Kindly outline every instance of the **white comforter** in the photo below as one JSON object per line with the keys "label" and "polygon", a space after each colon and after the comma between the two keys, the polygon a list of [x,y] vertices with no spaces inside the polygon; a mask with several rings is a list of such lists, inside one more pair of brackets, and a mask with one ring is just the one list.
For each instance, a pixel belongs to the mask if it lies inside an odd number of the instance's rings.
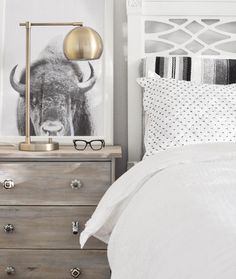
{"label": "white comforter", "polygon": [[115,182],[105,195],[81,236],[81,244],[83,245],[89,236],[93,235],[109,243],[108,250],[108,255],[112,273],[112,279],[236,279],[236,144],[232,143],[227,144],[212,144],[187,146],[183,148],[178,148],[163,152],[142,161]]}

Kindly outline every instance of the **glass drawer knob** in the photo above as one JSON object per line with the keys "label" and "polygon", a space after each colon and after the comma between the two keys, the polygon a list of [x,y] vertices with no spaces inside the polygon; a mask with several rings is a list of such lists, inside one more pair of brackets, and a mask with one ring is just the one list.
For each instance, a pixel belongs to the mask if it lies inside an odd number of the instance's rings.
{"label": "glass drawer knob", "polygon": [[15,187],[14,181],[11,179],[6,179],[5,181],[4,179],[3,185],[5,189],[11,189]]}
{"label": "glass drawer knob", "polygon": [[78,278],[81,274],[81,270],[78,268],[75,268],[71,269],[71,276],[74,278]]}
{"label": "glass drawer knob", "polygon": [[82,186],[82,182],[80,180],[74,179],[76,180],[72,180],[70,186],[74,189],[80,189]]}
{"label": "glass drawer knob", "polygon": [[79,221],[76,221],[72,222],[72,231],[74,235],[75,233],[75,235],[79,233]]}
{"label": "glass drawer knob", "polygon": [[4,231],[7,233],[12,233],[13,232],[15,228],[14,229],[14,225],[10,224],[8,224],[4,226]]}
{"label": "glass drawer knob", "polygon": [[6,271],[6,274],[9,275],[14,275],[15,273],[15,268],[11,266],[8,266],[5,271]]}

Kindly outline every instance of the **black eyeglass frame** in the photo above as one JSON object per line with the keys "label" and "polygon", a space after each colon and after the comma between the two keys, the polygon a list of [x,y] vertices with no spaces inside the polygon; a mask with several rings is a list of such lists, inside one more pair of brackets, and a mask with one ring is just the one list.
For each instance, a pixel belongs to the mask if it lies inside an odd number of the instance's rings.
{"label": "black eyeglass frame", "polygon": [[[99,139],[95,140],[88,141],[84,140],[73,140],[74,148],[79,151],[83,151],[87,148],[88,144],[92,150],[97,151],[98,151],[105,147],[105,140]],[[99,148],[93,148],[92,143],[95,142],[99,142],[101,143],[101,147]],[[77,148],[77,142],[81,142],[85,143],[85,144],[84,148]]]}

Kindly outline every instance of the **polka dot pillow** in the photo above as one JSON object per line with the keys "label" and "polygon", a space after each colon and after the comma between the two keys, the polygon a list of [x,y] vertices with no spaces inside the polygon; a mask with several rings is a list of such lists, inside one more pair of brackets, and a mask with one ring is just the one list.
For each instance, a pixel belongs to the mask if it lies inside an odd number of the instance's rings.
{"label": "polka dot pillow", "polygon": [[140,78],[136,81],[144,88],[144,93],[143,106],[148,118],[144,139],[146,151],[145,156],[149,156],[163,150],[176,146],[191,144],[213,142],[223,142],[236,141],[236,84],[226,85],[220,85],[200,84],[192,82],[172,79],[162,78],[154,73],[150,73],[147,78]]}

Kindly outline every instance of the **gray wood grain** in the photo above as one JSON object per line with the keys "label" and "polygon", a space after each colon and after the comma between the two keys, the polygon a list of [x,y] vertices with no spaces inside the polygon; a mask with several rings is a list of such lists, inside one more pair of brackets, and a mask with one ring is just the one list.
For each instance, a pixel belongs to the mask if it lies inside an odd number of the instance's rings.
{"label": "gray wood grain", "polygon": [[[81,279],[110,279],[110,272],[106,254],[106,245],[94,238],[90,239],[86,245],[84,250],[80,250],[79,241],[79,234],[75,235],[72,232],[72,221],[80,220],[80,233],[85,223],[91,216],[99,201],[114,179],[115,158],[121,158],[121,148],[117,146],[109,146],[97,152],[88,149],[82,152],[75,151],[72,146],[66,146],[57,151],[49,152],[22,152],[13,147],[5,146],[0,146],[0,279],[9,278],[5,270],[7,266],[13,266],[17,273],[11,277],[18,279],[61,279],[72,278],[70,271],[74,266],[82,269]],[[16,187],[8,190],[4,188],[2,182],[6,179],[13,179]],[[81,180],[83,187],[79,189],[73,189],[70,185],[73,179]],[[15,229],[12,233],[3,232],[6,224],[13,224]]]}
{"label": "gray wood grain", "polygon": [[[13,278],[20,279],[67,279],[73,278],[70,273],[70,270],[75,267],[80,267],[82,274],[78,277],[81,279],[110,279],[110,272],[105,251],[66,251],[68,250],[43,251],[7,250],[0,250],[0,278],[3,279]],[[15,275],[10,276],[6,274],[5,270],[7,266],[13,266],[15,269]]]}
{"label": "gray wood grain", "polygon": [[58,160],[56,161],[65,160],[78,160],[76,161],[85,160],[91,161],[94,160],[110,160],[113,158],[121,158],[122,154],[121,146],[108,146],[98,151],[93,151],[90,147],[83,151],[76,151],[72,145],[68,146],[60,146],[59,150],[48,152],[32,152],[18,151],[18,147],[6,146],[0,145],[0,161],[17,160],[26,160],[30,161],[35,160],[45,160],[43,161],[52,160]]}
{"label": "gray wood grain", "polygon": [[[15,188],[7,190],[0,183],[0,205],[97,205],[103,195],[111,184],[111,162],[22,162],[16,163],[11,162],[7,163],[0,163],[0,182],[2,182],[6,179],[13,179],[15,183]],[[78,189],[73,189],[70,185],[72,180],[75,179],[81,180],[82,184],[82,188]]]}
{"label": "gray wood grain", "polygon": [[[91,216],[96,207],[75,206],[71,207],[45,206],[41,207],[37,206],[26,206],[28,207],[20,206],[0,206],[0,248],[19,248],[42,249],[80,249],[79,240],[80,232],[84,229],[84,225]],[[85,249],[107,249],[104,243],[92,237],[86,244]],[[72,221],[79,221],[79,233],[75,236],[72,231]],[[8,224],[13,224],[15,229],[12,233],[6,233],[3,228]]]}

